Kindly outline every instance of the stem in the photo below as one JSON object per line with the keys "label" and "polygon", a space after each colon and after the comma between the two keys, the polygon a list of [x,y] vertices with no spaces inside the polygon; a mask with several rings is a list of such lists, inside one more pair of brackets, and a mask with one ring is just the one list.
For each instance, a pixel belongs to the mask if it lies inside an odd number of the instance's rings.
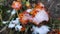
{"label": "stem", "polygon": [[1,24],[0,24],[2,27],[2,9],[0,15]]}
{"label": "stem", "polygon": [[1,12],[0,17],[2,23],[2,9]]}
{"label": "stem", "polygon": [[6,30],[7,26],[7,24],[5,27],[0,30],[1,33],[3,31]]}
{"label": "stem", "polygon": [[51,8],[54,3],[54,1],[53,1],[49,8],[48,9],[48,10],[51,9]]}
{"label": "stem", "polygon": [[17,12],[17,17],[18,15],[18,10],[16,10]]}

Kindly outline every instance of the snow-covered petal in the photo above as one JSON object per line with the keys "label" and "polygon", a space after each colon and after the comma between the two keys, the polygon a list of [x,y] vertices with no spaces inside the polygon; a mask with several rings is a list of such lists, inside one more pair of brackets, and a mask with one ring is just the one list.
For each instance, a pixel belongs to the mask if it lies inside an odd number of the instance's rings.
{"label": "snow-covered petal", "polygon": [[19,21],[20,20],[15,20],[11,22],[14,24],[20,24]]}
{"label": "snow-covered petal", "polygon": [[44,4],[40,3],[40,6],[44,7]]}
{"label": "snow-covered petal", "polygon": [[19,18],[16,18],[15,23],[16,24],[20,24]]}
{"label": "snow-covered petal", "polygon": [[13,20],[9,23],[12,24],[16,24],[14,25],[20,24],[19,19],[20,18],[16,18],[16,20]]}
{"label": "snow-covered petal", "polygon": [[15,24],[10,24],[9,23],[8,28],[14,28],[15,26]]}
{"label": "snow-covered petal", "polygon": [[33,9],[27,9],[26,12],[30,13],[32,10]]}
{"label": "snow-covered petal", "polygon": [[36,22],[38,24],[42,22],[43,21],[48,21],[49,19],[48,14],[44,11],[46,10],[40,10],[33,19],[33,22]]}
{"label": "snow-covered petal", "polygon": [[21,31],[22,26],[20,25],[16,25],[15,28],[16,31]]}
{"label": "snow-covered petal", "polygon": [[32,32],[36,34],[37,33],[42,34],[46,34],[50,31],[49,28],[51,28],[45,25],[40,26],[42,27],[33,26],[34,31]]}

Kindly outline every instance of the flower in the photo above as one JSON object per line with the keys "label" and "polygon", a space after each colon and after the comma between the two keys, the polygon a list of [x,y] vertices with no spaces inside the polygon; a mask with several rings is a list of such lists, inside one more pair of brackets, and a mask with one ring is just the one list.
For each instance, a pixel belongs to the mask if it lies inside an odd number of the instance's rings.
{"label": "flower", "polygon": [[20,18],[16,18],[16,20],[14,20],[10,21],[8,28],[14,28],[15,26],[20,24],[19,19]]}
{"label": "flower", "polygon": [[21,24],[27,24],[28,22],[28,17],[27,13],[20,13],[19,16]]}
{"label": "flower", "polygon": [[45,9],[44,6],[44,4],[40,3],[38,3],[35,8],[41,9],[39,10]]}
{"label": "flower", "polygon": [[16,25],[15,28],[16,31],[21,31],[22,26],[20,25]]}
{"label": "flower", "polygon": [[51,28],[45,25],[40,26],[42,27],[33,26],[33,32],[31,33],[38,34],[36,33],[43,34],[47,34],[50,30],[49,29]]}
{"label": "flower", "polygon": [[15,28],[16,31],[22,31],[20,32],[25,31],[26,28],[20,25],[16,25]]}
{"label": "flower", "polygon": [[13,9],[20,10],[22,6],[22,4],[21,3],[17,1],[13,1],[12,6]]}
{"label": "flower", "polygon": [[33,15],[31,16],[35,16],[40,10],[44,10],[44,5],[42,3],[38,3],[40,4],[37,4],[35,8],[29,13]]}
{"label": "flower", "polygon": [[14,28],[15,26],[15,24],[9,24],[8,28]]}
{"label": "flower", "polygon": [[30,12],[30,13],[33,17],[37,14],[37,10],[35,9]]}

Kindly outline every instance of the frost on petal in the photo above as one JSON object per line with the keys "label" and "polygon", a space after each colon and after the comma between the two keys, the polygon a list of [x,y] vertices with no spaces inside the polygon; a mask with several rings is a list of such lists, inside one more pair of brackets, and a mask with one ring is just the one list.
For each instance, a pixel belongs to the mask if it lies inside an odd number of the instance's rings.
{"label": "frost on petal", "polygon": [[16,25],[15,28],[16,31],[21,31],[22,26],[18,25]]}
{"label": "frost on petal", "polygon": [[16,24],[14,25],[20,24],[19,19],[20,18],[16,18],[16,20],[13,20],[9,23],[12,24]]}
{"label": "frost on petal", "polygon": [[43,21],[48,21],[49,19],[48,15],[44,10],[40,10],[42,11],[39,11],[33,19],[33,22],[36,22],[38,24],[42,22]]}
{"label": "frost on petal", "polygon": [[14,28],[15,26],[15,24],[10,24],[9,23],[8,28]]}
{"label": "frost on petal", "polygon": [[45,25],[40,26],[42,27],[33,26],[34,31],[32,32],[36,34],[37,33],[42,34],[46,34],[50,31],[49,28],[51,28]]}
{"label": "frost on petal", "polygon": [[27,9],[26,12],[30,13],[32,10],[33,9]]}
{"label": "frost on petal", "polygon": [[19,18],[16,18],[15,22],[16,20],[16,24],[20,24]]}

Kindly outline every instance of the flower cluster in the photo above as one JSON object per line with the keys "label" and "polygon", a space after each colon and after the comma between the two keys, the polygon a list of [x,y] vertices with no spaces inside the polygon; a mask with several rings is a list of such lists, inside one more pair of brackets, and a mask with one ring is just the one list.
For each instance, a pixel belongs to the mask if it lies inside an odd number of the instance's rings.
{"label": "flower cluster", "polygon": [[[35,6],[32,10],[32,8],[28,8],[27,10],[22,12],[18,14],[18,18],[15,19],[17,20],[11,20],[9,24],[8,28],[15,28],[16,31],[24,31],[26,29],[25,26],[26,25],[29,23],[31,23],[37,25],[38,25],[44,21],[48,21],[49,19],[49,17],[46,11],[45,10],[44,5],[42,3],[38,3],[36,6],[36,8]],[[38,28],[38,26],[34,27],[33,30],[34,30],[33,33],[39,32],[37,33],[41,34],[45,34],[49,31],[49,27],[48,27],[44,25]],[[16,12],[16,10],[20,10],[20,9],[22,6],[23,5],[18,2],[16,2],[14,1],[12,5],[13,10],[14,9],[11,14],[12,15],[14,15]],[[26,5],[29,7],[30,5],[28,1]],[[37,7],[37,5],[38,5],[38,6]],[[21,24],[23,25],[20,25]],[[33,26],[33,25],[32,24],[32,26]],[[43,30],[45,31],[42,31]]]}

